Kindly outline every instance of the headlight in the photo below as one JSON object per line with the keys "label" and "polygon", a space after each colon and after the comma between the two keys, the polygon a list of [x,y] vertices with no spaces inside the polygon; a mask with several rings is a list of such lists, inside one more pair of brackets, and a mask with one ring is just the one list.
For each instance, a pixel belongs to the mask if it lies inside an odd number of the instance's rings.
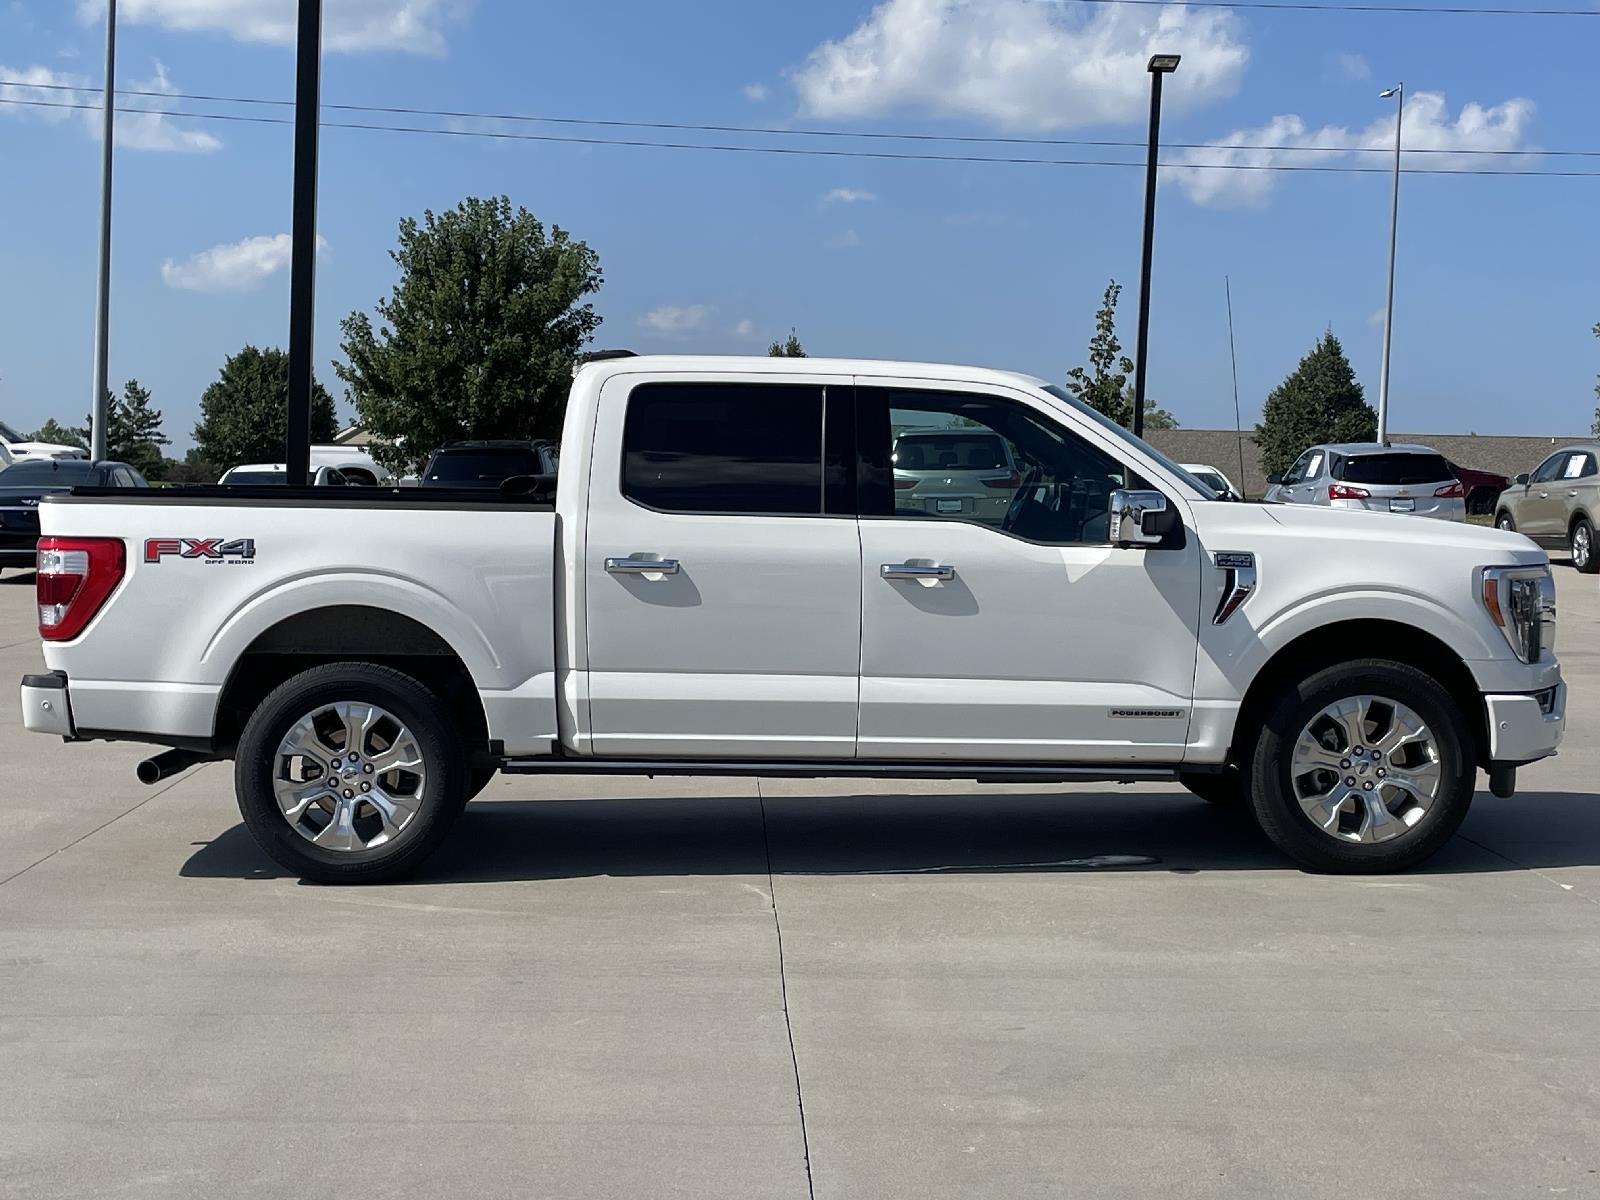
{"label": "headlight", "polygon": [[1481,588],[1482,603],[1518,658],[1529,664],[1537,661],[1543,649],[1554,649],[1556,608],[1553,578],[1549,568],[1545,567],[1489,567],[1483,569]]}

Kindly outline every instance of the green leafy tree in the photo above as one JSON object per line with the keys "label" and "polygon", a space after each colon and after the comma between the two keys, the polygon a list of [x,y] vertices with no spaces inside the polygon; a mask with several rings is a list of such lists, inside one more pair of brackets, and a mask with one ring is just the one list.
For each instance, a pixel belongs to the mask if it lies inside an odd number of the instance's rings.
{"label": "green leafy tree", "polygon": [[[1115,311],[1123,287],[1114,280],[1109,280],[1095,319],[1095,332],[1089,344],[1089,367],[1074,367],[1068,373],[1066,389],[1091,407],[1127,428],[1132,428],[1135,403],[1134,391],[1128,380],[1136,365],[1124,354],[1115,330]],[[1178,422],[1171,413],[1147,402],[1144,415],[1144,424],[1147,429],[1175,428]]]}
{"label": "green leafy tree", "polygon": [[[226,467],[254,462],[280,462],[284,458],[287,429],[288,383],[288,354],[277,348],[260,349],[249,344],[225,360],[218,379],[206,388],[200,400],[201,419],[193,432],[199,459]],[[311,441],[330,442],[338,428],[333,397],[318,383],[312,384]]]}
{"label": "green leafy tree", "polygon": [[603,281],[597,253],[558,227],[549,228],[504,196],[492,200],[468,198],[451,210],[400,222],[398,248],[390,254],[402,274],[399,282],[377,306],[378,329],[365,312],[353,312],[343,322],[345,363],[335,367],[355,406],[360,424],[379,439],[368,449],[391,470],[415,469],[438,445],[466,438],[532,438],[559,434],[575,360],[602,320],[584,298],[598,291]]}
{"label": "green leafy tree", "polygon": [[787,357],[796,358],[808,356],[800,341],[793,326],[787,339],[782,341],[774,341],[770,344],[767,352],[769,357]]}
{"label": "green leafy tree", "polygon": [[37,430],[28,436],[27,440],[60,445],[73,446],[83,449],[88,449],[88,443],[77,430],[62,426],[54,418],[50,418]]}
{"label": "green leafy tree", "polygon": [[1263,469],[1269,473],[1285,471],[1308,446],[1325,442],[1368,441],[1376,438],[1377,418],[1373,407],[1365,401],[1363,390],[1337,338],[1328,330],[1292,373],[1265,399],[1262,422],[1256,426],[1255,439],[1261,450]]}
{"label": "green leafy tree", "polygon": [[[129,380],[120,399],[108,392],[106,399],[107,414],[106,455],[108,459],[127,463],[149,480],[164,479],[166,460],[161,450],[171,442],[162,429],[162,412],[151,407],[151,393],[135,380]],[[74,431],[86,444],[91,442],[92,414],[85,418],[84,426]]]}
{"label": "green leafy tree", "polygon": [[164,480],[174,484],[207,484],[216,483],[223,470],[205,459],[197,448],[191,448],[182,461],[168,458],[164,462]]}

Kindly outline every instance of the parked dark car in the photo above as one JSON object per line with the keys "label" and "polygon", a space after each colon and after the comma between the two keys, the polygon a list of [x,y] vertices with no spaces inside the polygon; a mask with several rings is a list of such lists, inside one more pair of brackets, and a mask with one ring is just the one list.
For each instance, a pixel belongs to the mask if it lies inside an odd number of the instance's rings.
{"label": "parked dark car", "polygon": [[551,476],[558,472],[559,450],[555,443],[541,440],[468,441],[447,445],[436,450],[425,465],[420,482],[425,487],[496,488],[506,479],[519,476]]}
{"label": "parked dark car", "polygon": [[36,559],[36,545],[39,534],[38,504],[45,495],[82,486],[113,487],[149,487],[147,481],[133,468],[124,463],[109,461],[93,462],[83,459],[26,459],[0,470],[0,567],[33,569]]}
{"label": "parked dark car", "polygon": [[1499,496],[1510,484],[1509,477],[1492,472],[1465,467],[1447,460],[1448,466],[1465,491],[1466,507],[1468,515],[1487,515],[1495,512],[1495,503]]}

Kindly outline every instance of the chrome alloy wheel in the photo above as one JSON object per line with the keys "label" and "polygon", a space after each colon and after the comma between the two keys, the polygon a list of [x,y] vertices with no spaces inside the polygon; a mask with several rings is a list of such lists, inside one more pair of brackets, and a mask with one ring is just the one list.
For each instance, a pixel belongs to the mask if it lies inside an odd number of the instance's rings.
{"label": "chrome alloy wheel", "polygon": [[1587,566],[1592,551],[1590,530],[1587,524],[1580,523],[1574,531],[1571,538],[1571,554],[1575,567],[1580,570]]}
{"label": "chrome alloy wheel", "polygon": [[373,704],[340,701],[324,705],[301,717],[281,739],[274,758],[273,789],[281,813],[298,834],[323,849],[348,852],[376,848],[392,840],[412,821],[421,805],[426,779],[426,766],[418,740],[396,716]]}
{"label": "chrome alloy wheel", "polygon": [[1326,833],[1341,840],[1369,844],[1388,842],[1423,820],[1439,793],[1442,775],[1436,737],[1416,712],[1387,697],[1360,694],[1328,704],[1307,723],[1296,741],[1290,770],[1295,797],[1305,814]]}

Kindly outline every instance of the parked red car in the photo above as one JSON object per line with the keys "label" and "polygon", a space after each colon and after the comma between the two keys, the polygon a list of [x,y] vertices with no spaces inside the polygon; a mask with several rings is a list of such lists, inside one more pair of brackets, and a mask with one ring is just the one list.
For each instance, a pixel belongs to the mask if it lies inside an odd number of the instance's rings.
{"label": "parked red car", "polygon": [[1454,475],[1462,483],[1465,494],[1466,511],[1470,515],[1484,515],[1493,513],[1496,499],[1510,484],[1509,478],[1499,474],[1461,466],[1447,460],[1447,464]]}

